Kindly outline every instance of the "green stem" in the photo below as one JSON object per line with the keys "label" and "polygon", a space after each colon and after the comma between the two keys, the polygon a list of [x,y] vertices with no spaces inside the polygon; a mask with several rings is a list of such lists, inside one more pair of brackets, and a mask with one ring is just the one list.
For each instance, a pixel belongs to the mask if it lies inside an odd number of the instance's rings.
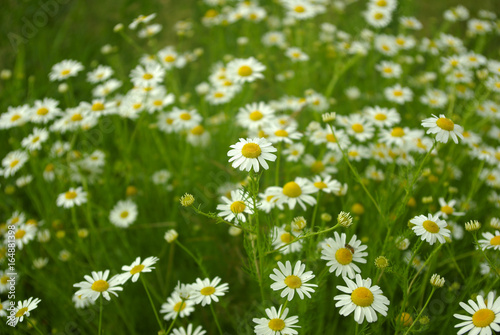
{"label": "green stem", "polygon": [[159,317],[157,312],[153,301],[149,291],[146,284],[145,280],[142,275],[140,278],[146,292],[152,307],[154,313],[159,325],[161,330],[164,330],[163,325]]}
{"label": "green stem", "polygon": [[[168,335],[173,327],[176,321],[177,320],[181,310],[179,307],[179,310],[177,312],[175,317],[171,323],[169,327],[165,333],[166,334]],[[182,299],[181,305],[184,304],[184,299]]]}
{"label": "green stem", "polygon": [[210,308],[214,318],[216,324],[219,331],[220,335],[224,335],[223,333],[220,325],[212,303],[210,303]]}
{"label": "green stem", "polygon": [[99,320],[98,331],[98,335],[101,335],[102,333],[102,317],[103,311],[102,294],[99,299],[100,299],[100,309]]}
{"label": "green stem", "polygon": [[37,327],[35,323],[30,320],[30,319],[26,317],[27,321],[39,334],[43,335],[43,332]]}
{"label": "green stem", "polygon": [[285,301],[285,302],[280,312],[279,317],[281,318],[282,315],[287,306],[289,299],[288,301],[288,297]]}
{"label": "green stem", "polygon": [[302,236],[300,236],[296,238],[289,243],[283,245],[278,248],[275,249],[267,252],[267,254],[270,254],[278,251],[290,245],[291,244],[303,239],[313,236],[322,234],[333,230],[341,226],[339,225],[341,224],[336,224],[336,225],[327,229],[313,233],[306,234]]}
{"label": "green stem", "polygon": [[474,240],[478,248],[481,252],[484,257],[487,261],[490,267],[490,271],[491,269],[500,279],[500,272],[496,267],[494,263],[489,259],[481,246],[478,242],[476,234],[478,233],[474,231],[473,236]]}
{"label": "green stem", "polygon": [[196,263],[197,264],[204,275],[204,276],[208,278],[209,277],[207,272],[202,263],[200,259],[199,259],[177,239],[176,241],[175,239],[175,243],[181,247]]}
{"label": "green stem", "polygon": [[424,306],[421,310],[420,312],[414,321],[405,333],[405,335],[408,334],[413,327],[419,319],[425,309],[429,303],[431,298],[433,295],[435,291],[436,287],[433,287],[433,288]]}
{"label": "green stem", "polygon": [[279,178],[280,166],[282,143],[280,142],[278,143],[277,154],[276,164],[275,177],[275,186],[279,186]]}
{"label": "green stem", "polygon": [[313,231],[315,223],[315,221],[317,214],[321,192],[319,189],[316,198],[316,205],[314,209],[313,215],[312,217],[310,230]]}

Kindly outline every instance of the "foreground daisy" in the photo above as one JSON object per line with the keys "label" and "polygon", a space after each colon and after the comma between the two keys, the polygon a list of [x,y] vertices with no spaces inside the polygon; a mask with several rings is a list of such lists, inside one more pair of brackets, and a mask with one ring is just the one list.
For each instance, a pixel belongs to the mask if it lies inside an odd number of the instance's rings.
{"label": "foreground daisy", "polygon": [[425,128],[430,128],[427,130],[427,134],[436,134],[436,139],[438,142],[447,143],[450,136],[454,142],[458,144],[458,138],[463,139],[463,128],[459,125],[454,124],[453,121],[447,118],[441,113],[438,117],[434,115],[430,118],[424,119],[422,122],[422,126]]}
{"label": "foreground daisy", "polygon": [[193,331],[193,325],[191,324],[189,324],[186,329],[184,327],[176,328],[178,329],[173,329],[171,335],[202,335],[206,334],[206,331],[201,328],[203,327],[199,326],[197,326]]}
{"label": "foreground daisy", "polygon": [[167,298],[167,302],[162,304],[161,307],[160,313],[165,314],[163,318],[167,321],[174,319],[177,315],[181,318],[188,316],[195,310],[193,301],[183,299],[178,292],[173,292],[171,296]]}
{"label": "foreground daisy", "polygon": [[118,296],[115,291],[121,291],[124,289],[120,286],[121,281],[118,275],[113,277],[108,281],[107,279],[109,275],[110,270],[105,270],[104,272],[102,271],[97,272],[93,271],[92,276],[86,275],[84,277],[86,281],[81,282],[73,285],[73,287],[81,288],[74,295],[81,295],[85,298],[89,298],[95,301],[102,295],[106,300],[110,300],[110,293],[115,294],[113,295]]}
{"label": "foreground daisy", "polygon": [[278,151],[270,142],[263,138],[246,139],[240,138],[239,142],[229,147],[234,148],[228,151],[228,156],[230,156],[229,162],[233,162],[232,165],[233,168],[238,168],[242,171],[249,171],[253,168],[255,172],[259,172],[260,165],[266,170],[270,168],[265,160],[276,161],[276,155],[271,153]]}
{"label": "foreground daisy", "polygon": [[436,239],[441,243],[445,243],[445,237],[450,238],[451,233],[449,229],[447,228],[447,224],[444,220],[440,220],[438,215],[427,214],[428,216],[421,215],[417,216],[410,220],[410,223],[415,224],[412,228],[416,235],[421,237],[422,240],[426,241],[431,245],[435,243]]}
{"label": "foreground daisy", "polygon": [[71,188],[66,192],[60,194],[57,199],[57,206],[60,207],[69,208],[80,205],[87,202],[87,192],[83,191],[82,187],[78,187],[76,188]]}
{"label": "foreground daisy", "polygon": [[454,317],[464,321],[456,325],[455,328],[463,327],[458,332],[460,335],[465,333],[472,334],[490,335],[494,332],[500,332],[500,297],[495,298],[495,294],[491,291],[487,297],[486,302],[482,295],[477,295],[477,303],[472,300],[468,300],[468,304],[461,302],[459,304],[466,312],[472,315],[454,314]]}
{"label": "foreground daisy", "polygon": [[224,296],[229,287],[227,283],[224,283],[218,286],[222,278],[216,277],[212,280],[206,278],[203,280],[197,278],[195,283],[192,286],[193,292],[191,298],[195,304],[200,304],[204,306],[211,303],[212,301],[219,302],[218,296]]}
{"label": "foreground daisy", "polygon": [[496,230],[494,236],[492,233],[488,232],[482,234],[482,235],[484,239],[479,240],[480,247],[484,250],[489,249],[500,250],[500,231]]}
{"label": "foreground daisy", "polygon": [[16,307],[14,316],[10,316],[10,315],[6,318],[8,319],[7,323],[10,324],[16,324],[23,321],[25,316],[29,317],[32,310],[36,309],[41,300],[42,299],[30,297],[29,299],[23,301],[19,301],[17,307]]}
{"label": "foreground daisy", "polygon": [[296,292],[302,300],[305,296],[311,298],[310,292],[314,292],[313,288],[318,286],[315,284],[307,284],[306,282],[314,278],[316,276],[310,271],[304,272],[306,265],[298,261],[292,271],[291,263],[288,260],[285,267],[282,262],[278,262],[278,268],[273,269],[274,273],[270,275],[270,278],[276,282],[271,285],[272,290],[283,290],[281,293],[281,297],[289,296],[287,298],[290,302],[293,298],[295,293]]}
{"label": "foreground daisy", "polygon": [[263,64],[258,61],[253,57],[246,59],[235,59],[227,64],[227,74],[228,78],[234,81],[235,83],[240,84],[247,82],[252,82],[260,78],[264,78],[264,75],[262,73],[266,68]]}
{"label": "foreground daisy", "polygon": [[121,284],[123,284],[131,278],[132,278],[132,282],[137,282],[138,279],[141,273],[151,272],[151,271],[156,268],[152,267],[159,259],[159,258],[152,256],[145,259],[141,262],[141,258],[137,257],[133,263],[129,266],[123,266],[121,271],[127,271],[119,276],[120,281],[121,279]]}
{"label": "foreground daisy", "polygon": [[334,232],[334,238],[327,238],[324,243],[322,250],[322,254],[321,259],[328,261],[327,266],[330,267],[329,272],[331,273],[335,271],[335,275],[338,276],[346,277],[353,279],[357,273],[361,272],[360,268],[353,262],[362,263],[366,263],[365,257],[369,254],[363,251],[367,249],[367,245],[361,245],[361,241],[357,239],[356,235],[352,236],[348,243],[346,243],[347,237],[344,232],[340,235],[336,232]]}
{"label": "foreground daisy", "polygon": [[278,206],[284,203],[287,203],[290,209],[294,209],[297,203],[306,211],[306,204],[310,205],[312,206],[316,204],[316,199],[312,196],[308,194],[317,193],[317,189],[314,186],[308,179],[304,178],[297,177],[294,181],[290,181],[283,186],[283,188],[279,187],[270,187],[268,190],[270,195],[276,197]]}
{"label": "foreground daisy", "polygon": [[346,277],[343,278],[347,285],[348,286],[337,286],[337,289],[347,294],[336,295],[333,300],[337,300],[336,307],[343,307],[339,310],[340,315],[346,316],[350,314],[354,311],[354,318],[357,323],[362,324],[365,318],[369,323],[377,321],[377,312],[385,316],[387,315],[389,301],[383,294],[382,290],[376,285],[372,286],[372,282],[370,278],[363,280],[359,274],[356,274],[355,282]]}
{"label": "foreground daisy", "polygon": [[231,222],[234,220],[238,223],[242,222],[246,222],[246,218],[244,213],[249,214],[255,213],[251,207],[250,198],[249,194],[240,189],[235,191],[231,191],[231,200],[224,196],[221,198],[224,203],[217,206],[217,210],[219,210],[218,216],[222,217],[226,220]]}
{"label": "foreground daisy", "polygon": [[125,200],[123,201],[119,201],[113,208],[110,213],[109,218],[110,222],[114,225],[121,228],[126,228],[132,224],[136,219],[138,214],[137,205],[133,201],[129,200]]}
{"label": "foreground daisy", "polygon": [[280,306],[278,312],[274,306],[265,310],[267,318],[254,318],[253,322],[257,324],[254,328],[255,334],[260,335],[293,335],[298,334],[297,330],[293,329],[299,327],[296,323],[298,323],[298,316],[292,316],[287,318],[288,313],[289,309],[285,308],[282,313],[282,306]]}

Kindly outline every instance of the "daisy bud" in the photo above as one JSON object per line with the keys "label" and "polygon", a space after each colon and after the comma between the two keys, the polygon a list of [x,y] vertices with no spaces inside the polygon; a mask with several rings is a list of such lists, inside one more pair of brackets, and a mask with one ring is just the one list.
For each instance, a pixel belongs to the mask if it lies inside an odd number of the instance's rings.
{"label": "daisy bud", "polygon": [[174,229],[170,229],[172,230],[168,230],[165,234],[164,237],[167,242],[170,243],[174,242],[177,238],[178,237],[178,233]]}
{"label": "daisy bud", "polygon": [[432,203],[433,200],[432,196],[427,196],[429,197],[424,197],[422,198],[422,202],[423,204],[427,204]]}
{"label": "daisy bud", "polygon": [[490,222],[490,226],[495,229],[500,229],[500,219],[495,217],[491,218]]}
{"label": "daisy bud", "polygon": [[419,319],[420,324],[425,325],[429,323],[430,321],[429,317],[425,315],[423,316]]}
{"label": "daisy bud", "polygon": [[64,261],[68,261],[71,256],[71,253],[67,250],[63,249],[65,250],[61,250],[61,252],[59,254],[59,260]]}
{"label": "daisy bud", "polygon": [[465,229],[470,232],[473,232],[479,230],[481,228],[481,224],[476,220],[472,220],[466,223],[465,224]]}
{"label": "daisy bud", "polygon": [[115,26],[113,29],[114,32],[119,32],[123,30],[124,29],[124,25],[121,23],[120,23],[116,25]]}
{"label": "daisy bud", "polygon": [[413,322],[413,318],[412,317],[409,313],[404,312],[400,314],[401,315],[397,318],[397,322],[403,326],[403,327],[407,327],[411,326]]}
{"label": "daisy bud", "polygon": [[336,117],[336,113],[334,112],[329,112],[331,113],[326,113],[322,114],[322,118],[325,123],[334,121]]}
{"label": "daisy bud", "polygon": [[243,230],[237,227],[231,226],[229,229],[229,234],[232,236],[237,236],[241,234],[242,231]]}
{"label": "daisy bud", "polygon": [[431,285],[432,285],[437,288],[440,288],[444,286],[445,280],[442,276],[441,278],[438,274],[433,274],[430,280]]}
{"label": "daisy bud", "polygon": [[402,251],[407,249],[409,247],[410,243],[410,241],[406,238],[403,236],[399,236],[396,240],[395,244],[397,249],[402,250]]}
{"label": "daisy bud", "polygon": [[377,268],[382,269],[383,269],[389,266],[389,262],[387,258],[383,256],[378,256],[375,260],[375,264]]}
{"label": "daisy bud", "polygon": [[88,230],[86,229],[79,229],[78,232],[78,237],[82,239],[87,237],[89,234]]}
{"label": "daisy bud", "polygon": [[326,222],[330,222],[332,220],[332,216],[331,215],[327,213],[323,213],[321,216],[321,220]]}
{"label": "daisy bud", "polygon": [[188,193],[186,193],[181,197],[180,202],[183,207],[187,207],[191,206],[194,202],[195,200],[194,196]]}
{"label": "daisy bud", "polygon": [[295,218],[294,218],[291,225],[293,230],[295,231],[299,231],[303,230],[306,226],[307,223],[304,217],[300,216]]}
{"label": "daisy bud", "polygon": [[353,219],[352,218],[350,214],[351,213],[341,211],[338,216],[337,219],[337,223],[346,228],[350,227],[352,224]]}
{"label": "daisy bud", "polygon": [[62,94],[66,93],[67,92],[69,87],[67,83],[61,83],[58,87],[58,92]]}

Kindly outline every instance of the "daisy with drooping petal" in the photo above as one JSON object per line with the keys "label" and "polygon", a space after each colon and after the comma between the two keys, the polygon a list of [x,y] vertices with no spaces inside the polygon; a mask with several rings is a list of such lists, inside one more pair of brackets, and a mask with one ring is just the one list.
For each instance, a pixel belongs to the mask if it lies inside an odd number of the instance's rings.
{"label": "daisy with drooping petal", "polygon": [[450,238],[451,233],[449,229],[447,228],[447,224],[444,220],[440,220],[438,215],[427,214],[429,216],[421,215],[417,216],[410,220],[410,223],[415,224],[412,228],[416,235],[421,237],[422,240],[426,241],[431,245],[435,243],[436,239],[441,243],[445,243],[445,237]]}
{"label": "daisy with drooping petal", "polygon": [[489,249],[500,250],[500,231],[496,230],[494,236],[492,233],[488,232],[482,234],[482,235],[484,239],[479,240],[480,247],[484,250]]}
{"label": "daisy with drooping petal", "polygon": [[131,22],[128,27],[130,28],[128,29],[135,30],[138,26],[138,25],[142,23],[143,24],[148,23],[156,17],[156,13],[153,13],[149,15],[140,15]]}
{"label": "daisy with drooping petal", "polygon": [[456,205],[457,201],[453,199],[448,202],[446,202],[443,197],[439,198],[440,210],[435,214],[447,219],[450,215],[457,216],[463,216],[466,214],[463,212],[456,212],[454,208],[455,204]]}
{"label": "daisy with drooping petal", "polygon": [[464,310],[471,315],[454,314],[453,316],[458,319],[464,321],[454,326],[456,328],[461,328],[458,332],[459,335],[465,334],[478,335],[478,334],[485,335],[490,335],[494,332],[500,332],[500,297],[495,298],[495,293],[490,291],[485,302],[484,296],[478,295],[477,298],[477,303],[471,299],[467,303],[461,302],[459,304]]}
{"label": "daisy with drooping petal", "polygon": [[141,258],[137,257],[133,263],[129,266],[123,266],[121,270],[126,272],[122,274],[118,275],[120,280],[122,285],[131,278],[133,283],[137,281],[141,273],[151,272],[156,267],[152,267],[160,258],[152,256],[145,259],[141,263]]}
{"label": "daisy with drooping petal", "polygon": [[118,274],[114,276],[109,280],[107,280],[110,271],[108,270],[103,271],[97,271],[99,272],[92,271],[92,276],[86,275],[84,277],[85,281],[80,282],[73,285],[73,287],[81,288],[74,295],[81,295],[94,301],[95,301],[102,295],[106,300],[110,301],[110,293],[119,296],[115,291],[121,291],[124,289],[120,285],[121,285],[121,281]]}
{"label": "daisy with drooping petal", "polygon": [[276,282],[271,285],[272,290],[282,290],[281,297],[285,297],[285,295],[290,302],[293,299],[295,292],[299,295],[300,299],[304,299],[304,295],[311,299],[310,293],[316,292],[312,287],[317,287],[316,284],[305,283],[315,277],[312,271],[304,272],[306,266],[298,260],[293,269],[291,264],[288,260],[284,266],[282,262],[278,262],[279,269],[273,268],[274,274],[270,274],[270,278]]}
{"label": "daisy with drooping petal", "polygon": [[340,236],[337,232],[334,232],[334,238],[327,238],[324,242],[322,249],[322,254],[321,259],[328,261],[326,265],[330,267],[329,272],[331,273],[335,271],[335,275],[338,276],[346,277],[353,279],[357,273],[361,272],[360,268],[355,263],[366,263],[365,257],[369,254],[363,250],[367,250],[367,245],[362,245],[360,240],[357,239],[356,235],[352,236],[347,244],[347,235],[343,232]]}
{"label": "daisy with drooping petal", "polygon": [[298,335],[298,331],[292,328],[299,328],[301,327],[295,324],[298,323],[298,316],[292,316],[287,318],[289,310],[290,309],[286,308],[282,311],[283,306],[280,306],[277,311],[274,306],[265,310],[267,318],[254,318],[253,322],[257,324],[254,328],[255,335]]}
{"label": "daisy with drooping petal", "polygon": [[321,191],[327,193],[334,193],[339,192],[342,186],[340,182],[338,180],[334,179],[329,175],[325,177],[324,177],[317,175],[313,178],[312,182],[314,187],[318,189],[318,191]]}
{"label": "daisy with drooping petal", "polygon": [[363,323],[364,319],[369,323],[376,322],[378,318],[376,312],[386,316],[390,302],[383,294],[382,290],[377,285],[371,286],[372,282],[370,278],[363,280],[360,274],[356,274],[355,282],[346,277],[342,277],[348,286],[337,286],[337,289],[345,293],[334,297],[334,300],[337,300],[336,307],[341,307],[339,314],[345,316],[346,316],[354,312],[354,320],[359,324]]}
{"label": "daisy with drooping petal", "polygon": [[179,295],[179,293],[174,291],[171,296],[167,298],[167,302],[162,304],[161,307],[160,313],[165,314],[163,319],[167,321],[174,319],[177,315],[181,318],[188,316],[195,310],[193,301],[184,299]]}
{"label": "daisy with drooping petal", "polygon": [[304,178],[297,177],[294,181],[287,182],[283,187],[271,187],[268,189],[269,195],[275,196],[278,204],[287,203],[290,209],[294,209],[297,203],[306,211],[306,204],[310,205],[312,206],[316,204],[316,200],[313,196],[309,195],[317,192],[317,190],[308,179]]}
{"label": "daisy with drooping petal", "polygon": [[202,335],[206,334],[206,331],[202,329],[202,326],[197,326],[193,331],[193,326],[192,324],[188,324],[187,328],[181,327],[174,329],[173,329],[171,334],[169,335]]}
{"label": "daisy with drooping petal", "polygon": [[255,172],[259,171],[261,165],[266,171],[269,167],[266,160],[272,161],[276,161],[276,155],[271,153],[278,151],[272,144],[264,138],[245,139],[241,138],[239,142],[230,146],[232,149],[228,151],[227,155],[230,156],[229,162],[233,162],[231,167],[238,168],[239,166],[240,171],[249,171],[253,168]]}
{"label": "daisy with drooping petal", "polygon": [[59,207],[70,208],[75,206],[79,206],[82,204],[87,202],[87,192],[83,191],[82,187],[79,187],[75,188],[71,188],[66,192],[59,194],[58,198],[57,199],[57,206]]}
{"label": "daisy with drooping petal", "polygon": [[429,134],[436,134],[436,139],[438,142],[447,143],[450,136],[454,142],[458,144],[458,138],[463,139],[463,128],[459,125],[453,123],[453,121],[447,118],[441,113],[438,117],[434,115],[430,118],[424,119],[421,124],[425,128],[429,128],[426,133]]}
{"label": "daisy with drooping petal", "polygon": [[235,59],[227,64],[227,77],[231,80],[238,84],[242,84],[246,82],[252,82],[260,78],[264,78],[264,75],[262,73],[266,68],[263,64],[258,61],[253,57],[246,59]]}
{"label": "daisy with drooping petal", "polygon": [[132,224],[136,220],[138,213],[137,205],[131,200],[123,200],[125,201],[120,201],[114,206],[109,215],[109,219],[112,224],[118,227],[122,228],[126,228]]}
{"label": "daisy with drooping petal", "polygon": [[195,283],[192,284],[193,292],[191,298],[195,304],[200,304],[204,306],[208,304],[211,304],[212,300],[218,303],[220,296],[224,296],[227,291],[228,291],[229,287],[227,283],[219,284],[222,278],[216,277],[212,280],[206,278],[203,280],[197,278]]}
{"label": "daisy with drooping petal", "polygon": [[246,222],[246,218],[244,214],[245,213],[250,215],[254,213],[252,206],[250,195],[240,189],[235,191],[231,191],[231,200],[224,196],[222,198],[223,204],[219,204],[216,209],[220,211],[217,216],[223,217],[226,221],[232,222],[234,219],[236,223]]}
{"label": "daisy with drooping petal", "polygon": [[[14,319],[12,323],[16,326],[18,322],[23,322],[25,316],[28,317],[30,316],[30,312],[38,307],[38,305],[41,301],[41,299],[37,298],[30,297],[29,299],[23,301],[19,301],[15,310]],[[11,322],[11,318],[12,317],[8,316],[8,322]]]}

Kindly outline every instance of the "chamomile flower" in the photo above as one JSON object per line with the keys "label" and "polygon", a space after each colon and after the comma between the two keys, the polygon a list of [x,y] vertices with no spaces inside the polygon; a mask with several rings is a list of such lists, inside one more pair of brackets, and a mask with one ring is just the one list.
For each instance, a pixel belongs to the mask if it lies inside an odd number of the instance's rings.
{"label": "chamomile flower", "polygon": [[298,139],[302,138],[303,134],[297,131],[297,125],[293,123],[287,125],[283,125],[276,122],[274,122],[269,124],[263,129],[266,134],[270,134],[268,138],[270,142],[275,143],[283,142],[285,143],[292,144],[294,140],[298,140]]}
{"label": "chamomile flower", "polygon": [[217,210],[219,210],[218,216],[222,217],[231,223],[234,219],[236,223],[246,222],[246,218],[244,214],[245,213],[250,215],[254,213],[250,200],[250,195],[241,190],[231,191],[231,200],[224,196],[221,198],[224,203],[217,206]]}
{"label": "chamomile flower", "polygon": [[464,321],[454,326],[457,328],[461,328],[458,332],[458,334],[472,334],[490,335],[494,332],[500,332],[500,297],[495,298],[494,292],[489,292],[486,301],[482,295],[477,295],[477,303],[471,299],[467,303],[461,302],[459,304],[464,310],[471,315],[454,314],[453,316],[458,319]]}
{"label": "chamomile flower", "polygon": [[313,178],[312,182],[314,187],[318,189],[318,191],[321,191],[327,193],[334,193],[339,192],[342,186],[340,182],[338,180],[334,179],[329,175],[328,175],[324,177],[317,175]]}
{"label": "chamomile flower", "polygon": [[82,187],[78,187],[76,188],[71,188],[67,191],[58,195],[57,202],[56,202],[58,207],[70,208],[75,206],[79,206],[82,204],[87,202],[87,192],[83,191]]}
{"label": "chamomile flower", "polygon": [[454,142],[458,144],[458,138],[463,139],[463,129],[460,125],[456,124],[450,119],[446,118],[442,113],[438,117],[434,115],[430,118],[424,119],[421,124],[424,128],[428,128],[426,134],[436,134],[436,139],[438,142],[447,143],[450,136]]}
{"label": "chamomile flower", "polygon": [[171,296],[167,298],[167,302],[162,304],[161,307],[160,313],[165,314],[163,319],[167,321],[171,320],[175,318],[177,314],[181,318],[188,316],[194,311],[194,304],[192,300],[186,299],[181,298],[178,292],[173,292]]}
{"label": "chamomile flower", "polygon": [[109,219],[112,224],[120,228],[126,228],[132,224],[136,220],[138,213],[137,205],[131,200],[123,200],[125,201],[120,201],[114,206],[109,215]]}
{"label": "chamomile flower", "polygon": [[450,216],[463,216],[466,214],[463,212],[456,212],[454,208],[455,204],[456,205],[457,201],[453,199],[448,202],[445,201],[444,198],[439,198],[440,209],[436,214],[446,219]]}
{"label": "chamomile flower", "polygon": [[131,22],[128,27],[130,28],[128,29],[135,30],[141,23],[143,24],[148,23],[156,17],[156,13],[153,13],[149,15],[140,15]]}
{"label": "chamomile flower", "polygon": [[40,150],[42,146],[43,143],[47,141],[49,136],[49,132],[45,129],[35,128],[34,127],[33,132],[22,140],[21,145],[29,151]]}
{"label": "chamomile flower", "polygon": [[441,243],[446,243],[445,237],[450,238],[451,233],[447,226],[446,222],[444,220],[440,220],[438,215],[427,214],[427,218],[425,215],[416,216],[409,222],[415,225],[412,228],[416,235],[421,237],[422,240],[427,241],[430,245],[434,244],[437,240]]}
{"label": "chamomile flower", "polygon": [[309,56],[306,54],[300,49],[296,47],[291,47],[286,49],[285,54],[288,57],[295,63],[296,62],[303,62],[309,60]]}
{"label": "chamomile flower", "polygon": [[484,250],[489,249],[500,250],[500,231],[496,230],[494,236],[492,233],[488,232],[482,234],[482,235],[484,239],[479,240],[480,247]]}
{"label": "chamomile flower", "polygon": [[7,108],[7,112],[3,112],[0,116],[0,129],[8,129],[20,126],[26,123],[29,119],[30,111],[30,106],[26,105],[14,107],[10,106]]}
{"label": "chamomile flower", "polygon": [[203,280],[197,278],[195,283],[192,284],[193,292],[191,297],[192,301],[196,304],[200,304],[204,306],[212,303],[212,301],[218,302],[220,297],[225,295],[229,288],[228,283],[219,284],[222,278],[216,277],[212,280],[206,278]]}
{"label": "chamomile flower", "polygon": [[372,7],[365,12],[364,11],[364,16],[367,23],[371,26],[376,28],[380,28],[385,27],[390,23],[392,19],[392,15],[390,11],[383,9]]}
{"label": "chamomile flower", "polygon": [[84,69],[83,65],[81,63],[74,60],[64,60],[59,63],[55,64],[52,68],[51,72],[49,73],[49,77],[50,81],[59,81],[67,79],[67,78],[76,76],[78,73]]}
{"label": "chamomile flower", "polygon": [[286,225],[282,225],[281,227],[274,227],[272,234],[273,238],[272,243],[274,249],[279,249],[280,252],[285,255],[291,253],[301,251],[302,247],[303,240],[294,241],[296,237],[293,233],[285,229]]}
{"label": "chamomile flower", "polygon": [[365,257],[369,254],[364,250],[368,249],[366,245],[362,245],[360,240],[357,239],[356,235],[352,236],[347,244],[347,235],[343,232],[340,236],[337,232],[334,232],[334,238],[327,238],[324,242],[322,249],[322,254],[321,259],[328,261],[326,265],[330,267],[329,272],[335,272],[336,277],[342,275],[342,277],[354,278],[356,274],[361,272],[361,269],[353,262],[360,263],[366,263]]}
{"label": "chamomile flower", "polygon": [[378,70],[384,78],[398,78],[401,76],[402,70],[401,65],[398,64],[393,62],[387,61],[383,61],[381,62],[375,66],[376,70]]}
{"label": "chamomile flower", "polygon": [[290,209],[294,209],[297,203],[306,211],[306,204],[310,205],[312,206],[316,204],[316,200],[313,196],[309,195],[317,192],[317,190],[308,179],[304,178],[297,177],[294,181],[287,182],[283,187],[269,187],[269,195],[276,196],[278,204],[286,203]]}
{"label": "chamomile flower", "polygon": [[156,267],[151,267],[160,259],[156,257],[152,256],[145,259],[141,262],[141,258],[137,257],[133,263],[129,266],[123,266],[121,270],[126,272],[122,274],[118,275],[122,285],[130,279],[134,282],[137,282],[138,278],[142,273],[151,272]]}
{"label": "chamomile flower", "polygon": [[315,277],[312,271],[305,272],[305,264],[298,261],[293,268],[291,264],[288,260],[285,266],[282,262],[278,262],[279,269],[275,268],[273,270],[274,273],[270,275],[270,278],[275,281],[270,287],[275,291],[282,290],[281,297],[287,297],[290,302],[293,298],[295,293],[299,294],[300,299],[304,299],[304,296],[311,298],[310,293],[314,292],[313,287],[317,287],[317,285],[308,283],[307,282]]}
{"label": "chamomile flower", "polygon": [[144,66],[139,65],[131,71],[130,75],[132,83],[138,87],[154,87],[158,85],[162,82],[165,75],[165,70],[157,63],[150,63]]}
{"label": "chamomile flower", "polygon": [[112,68],[108,66],[100,65],[99,66],[90,72],[87,73],[87,81],[91,83],[96,83],[103,82],[107,80],[112,76],[114,72]]}
{"label": "chamomile flower", "polygon": [[84,297],[81,295],[73,295],[72,300],[75,305],[75,308],[80,309],[86,308],[87,307],[95,303],[96,302],[86,297]]}
{"label": "chamomile flower", "polygon": [[97,271],[99,272],[92,271],[91,276],[87,275],[84,276],[85,281],[80,282],[73,285],[73,287],[81,288],[74,295],[81,295],[86,298],[88,298],[95,301],[102,295],[106,300],[110,301],[110,293],[119,296],[115,291],[122,291],[121,282],[119,275],[113,276],[109,281],[108,278],[110,270],[103,271]]}
{"label": "chamomile flower", "polygon": [[30,312],[38,307],[38,305],[41,301],[41,299],[37,298],[30,297],[29,299],[23,301],[19,301],[16,308],[15,309],[14,320],[14,324],[16,324],[23,321],[25,316],[28,317],[30,316]]}
{"label": "chamomile flower", "polygon": [[266,68],[263,64],[258,61],[253,57],[246,59],[235,59],[227,64],[227,77],[231,80],[238,84],[242,84],[246,82],[252,82],[258,79],[264,78],[264,75],[262,73]]}
{"label": "chamomile flower", "polygon": [[39,123],[45,124],[51,121],[62,114],[60,108],[58,107],[59,103],[57,100],[49,98],[45,98],[41,100],[36,100],[33,107],[30,112],[30,120],[34,123],[41,124]]}
{"label": "chamomile flower", "polygon": [[256,172],[260,171],[260,166],[267,170],[269,166],[266,161],[270,161],[274,162],[277,156],[271,153],[278,151],[272,144],[264,138],[245,139],[241,138],[239,142],[230,146],[232,149],[228,151],[227,155],[231,157],[228,162],[232,162],[232,168],[239,168],[241,172],[244,170],[248,172],[252,169]]}
{"label": "chamomile flower", "polygon": [[401,85],[397,84],[395,86],[391,87],[387,87],[384,91],[384,93],[387,99],[388,100],[395,103],[399,104],[403,104],[406,102],[412,101],[413,97],[413,92],[407,87],[402,87]]}
{"label": "chamomile flower", "polygon": [[15,237],[15,242],[17,246],[18,249],[23,249],[23,246],[29,243],[29,241],[33,240],[34,239],[36,235],[37,229],[35,225],[27,224],[22,224],[17,227],[14,237]]}
{"label": "chamomile flower", "polygon": [[283,0],[282,2],[284,6],[287,10],[287,14],[288,16],[298,20],[304,20],[315,16],[317,12],[315,7],[310,1],[306,0]]}
{"label": "chamomile flower", "polygon": [[192,324],[188,324],[187,328],[181,327],[174,329],[173,329],[171,334],[169,335],[205,335],[207,331],[203,330],[202,326],[197,326],[197,327],[193,329],[193,325]]}
{"label": "chamomile flower", "polygon": [[20,150],[16,150],[9,153],[3,158],[2,162],[3,172],[3,176],[6,178],[15,174],[18,170],[22,168],[27,161],[29,157],[26,152]]}
{"label": "chamomile flower", "polygon": [[243,107],[239,109],[239,112],[236,117],[237,120],[240,125],[241,126],[250,130],[255,130],[261,128],[274,120],[274,115],[275,111],[267,104],[263,102],[248,104]]}
{"label": "chamomile flower", "polygon": [[300,326],[296,325],[298,322],[298,316],[292,316],[287,318],[289,310],[290,309],[286,308],[282,311],[283,306],[280,306],[277,311],[274,306],[265,310],[267,318],[254,318],[253,322],[257,324],[254,328],[255,335],[297,335],[298,331],[293,328],[300,328]]}
{"label": "chamomile flower", "polygon": [[354,320],[359,324],[363,323],[364,319],[369,323],[376,322],[378,318],[376,312],[386,316],[390,302],[383,294],[382,290],[376,285],[372,286],[372,282],[370,278],[363,280],[360,274],[356,274],[355,281],[353,281],[346,277],[342,277],[348,286],[337,286],[337,289],[345,293],[334,297],[334,300],[337,300],[336,307],[341,307],[339,314],[345,316],[346,316],[354,312]]}
{"label": "chamomile flower", "polygon": [[363,116],[355,114],[346,119],[346,130],[348,134],[352,136],[357,140],[361,142],[366,141],[370,139],[374,136],[374,128]]}

